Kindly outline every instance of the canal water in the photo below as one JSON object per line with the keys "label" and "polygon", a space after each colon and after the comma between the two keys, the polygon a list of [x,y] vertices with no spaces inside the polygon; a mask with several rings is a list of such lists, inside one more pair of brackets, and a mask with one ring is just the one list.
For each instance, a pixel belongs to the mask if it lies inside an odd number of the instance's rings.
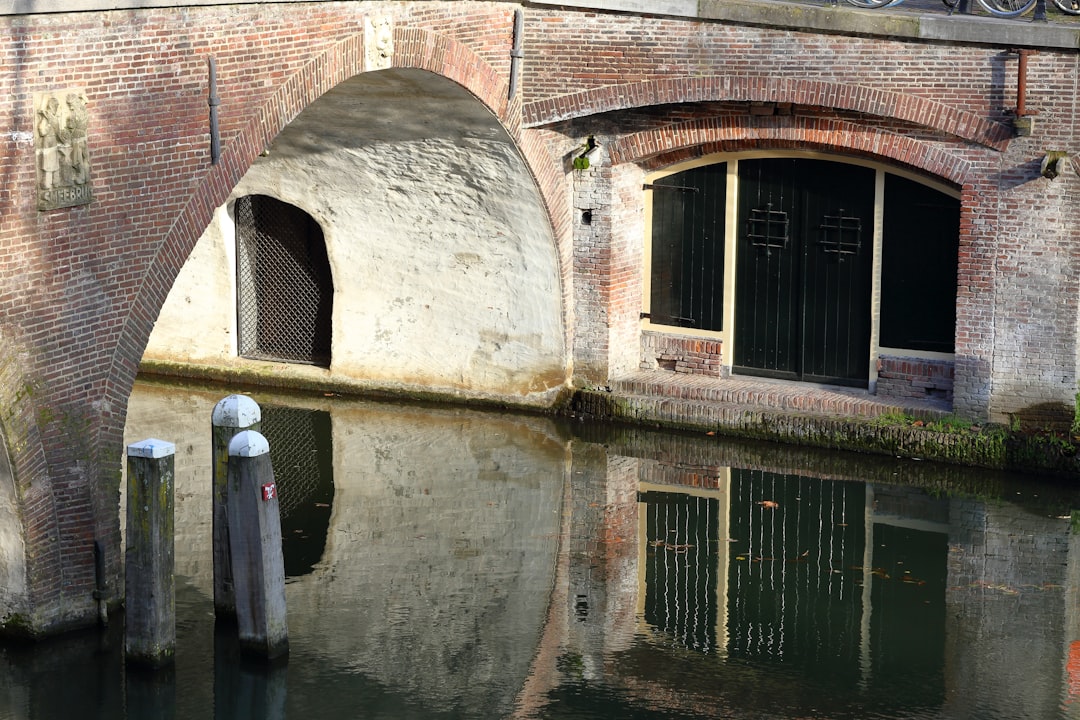
{"label": "canal water", "polygon": [[124,670],[121,614],[107,629],[25,647],[0,645],[0,719],[287,718],[907,718],[1052,719],[1080,717],[1080,547],[1070,529],[1078,489],[1032,478],[898,460],[736,442],[714,437],[558,422],[546,417],[252,392],[262,409],[281,499],[290,651],[286,662],[268,667],[239,656],[235,628],[215,621],[212,599],[210,417],[215,403],[231,391],[139,381],[131,398],[126,443],[154,437],[176,443],[176,667],[154,675]]}

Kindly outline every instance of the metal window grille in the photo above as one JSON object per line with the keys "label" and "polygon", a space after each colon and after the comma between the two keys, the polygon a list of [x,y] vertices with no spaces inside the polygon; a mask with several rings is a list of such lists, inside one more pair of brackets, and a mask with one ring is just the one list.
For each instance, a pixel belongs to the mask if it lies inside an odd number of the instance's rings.
{"label": "metal window grille", "polygon": [[820,226],[822,235],[819,243],[825,253],[840,255],[852,255],[857,254],[861,246],[861,221],[860,217],[844,216],[842,208],[837,216],[825,215]]}
{"label": "metal window grille", "polygon": [[750,211],[748,221],[748,238],[755,247],[765,248],[766,252],[773,248],[781,249],[786,247],[789,237],[789,217],[787,212],[772,210],[772,204],[768,203],[764,208],[755,208]]}
{"label": "metal window grille", "polygon": [[238,198],[235,209],[237,234],[237,301],[239,354],[243,357],[330,366],[333,284],[321,228],[309,215],[300,209],[271,197],[259,195]]}

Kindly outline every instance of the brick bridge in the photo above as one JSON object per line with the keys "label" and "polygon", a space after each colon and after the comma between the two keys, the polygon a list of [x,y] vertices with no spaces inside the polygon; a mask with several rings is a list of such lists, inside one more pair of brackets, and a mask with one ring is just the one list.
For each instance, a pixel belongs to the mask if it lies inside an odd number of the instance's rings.
{"label": "brick bridge", "polygon": [[[398,391],[519,406],[548,406],[574,387],[599,387],[636,372],[726,377],[742,370],[805,380],[840,378],[880,395],[933,394],[969,418],[999,420],[1031,408],[1071,408],[1076,390],[1078,179],[1069,159],[1077,150],[1077,32],[1064,24],[880,13],[763,0],[550,2],[170,2],[122,0],[44,3],[0,0],[4,82],[0,201],[0,602],[7,630],[37,636],[95,622],[96,545],[111,603],[121,601],[119,499],[126,406],[141,361],[202,366],[207,376],[234,377],[260,365],[235,339],[235,254],[225,241],[243,208],[281,201],[320,226],[333,282],[332,360],[265,365],[300,385]],[[774,220],[799,224],[806,211],[739,204],[786,183],[808,204],[819,186],[844,187],[868,209],[862,219],[825,207],[821,245],[840,259],[873,247],[858,301],[837,306],[862,317],[855,375],[812,369],[804,339],[794,371],[739,352],[757,342],[732,333],[752,322],[739,309],[766,305],[764,294],[741,296],[740,227],[772,258],[790,239]],[[719,200],[713,210],[677,209],[716,227],[722,276],[700,290],[722,310],[706,321],[701,308],[674,309],[658,287],[689,288],[689,280],[656,274],[664,261],[702,267],[684,251],[667,251],[658,189],[667,185]],[[191,327],[190,317],[210,317],[213,327]],[[817,277],[789,280],[816,288]]]}

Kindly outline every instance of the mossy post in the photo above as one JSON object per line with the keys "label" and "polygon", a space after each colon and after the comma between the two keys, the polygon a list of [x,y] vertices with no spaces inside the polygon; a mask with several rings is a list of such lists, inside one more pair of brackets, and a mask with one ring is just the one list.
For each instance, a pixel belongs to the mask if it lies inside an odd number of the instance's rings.
{"label": "mossy post", "polygon": [[155,668],[171,665],[174,659],[176,642],[174,566],[174,493],[175,445],[162,440],[149,439],[127,446],[127,496],[125,574],[126,589],[125,612],[125,658],[128,663]]}
{"label": "mossy post", "polygon": [[228,523],[226,507],[227,494],[228,448],[230,440],[239,432],[245,430],[260,430],[261,410],[258,404],[248,396],[234,394],[220,400],[212,412],[212,446],[213,460],[212,483],[212,498],[214,603],[216,617],[226,619],[235,619],[236,609],[229,545]]}
{"label": "mossy post", "polygon": [[284,657],[288,651],[284,571],[278,497],[267,441],[260,433],[251,430],[237,433],[229,443],[227,514],[229,529],[229,543],[236,602],[236,614],[241,650],[246,654],[268,660]]}

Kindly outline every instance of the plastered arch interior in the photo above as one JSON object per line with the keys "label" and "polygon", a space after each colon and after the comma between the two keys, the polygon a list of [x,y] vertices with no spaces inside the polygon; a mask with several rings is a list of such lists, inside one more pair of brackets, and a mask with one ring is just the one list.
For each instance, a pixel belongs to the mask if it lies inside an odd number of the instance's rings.
{"label": "plastered arch interior", "polygon": [[[311,379],[362,387],[402,387],[533,404],[547,403],[565,384],[568,377],[560,264],[546,208],[516,144],[491,111],[459,84],[421,69],[389,69],[358,74],[322,95],[287,125],[232,189],[229,200],[246,195],[267,195],[302,209],[322,227],[335,284],[332,357],[329,370],[298,366],[280,372],[311,375]],[[147,359],[221,366],[235,366],[235,286],[232,223],[226,202],[219,208],[182,269],[163,306],[145,353]]]}

